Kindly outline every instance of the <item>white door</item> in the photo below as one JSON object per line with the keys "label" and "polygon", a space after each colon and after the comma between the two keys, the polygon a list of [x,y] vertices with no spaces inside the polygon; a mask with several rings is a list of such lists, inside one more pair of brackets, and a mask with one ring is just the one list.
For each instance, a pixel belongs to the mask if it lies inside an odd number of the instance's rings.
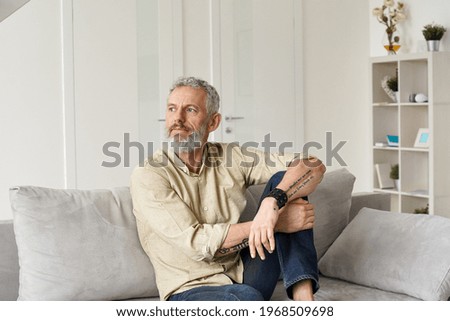
{"label": "white door", "polygon": [[303,142],[302,74],[301,27],[301,2],[292,0],[242,0],[216,1],[212,0],[213,81],[220,91],[222,102],[221,112],[223,117],[222,125],[215,134],[215,139],[220,141],[258,144],[259,147],[271,146],[272,151],[279,149],[280,145],[291,147],[298,151]]}

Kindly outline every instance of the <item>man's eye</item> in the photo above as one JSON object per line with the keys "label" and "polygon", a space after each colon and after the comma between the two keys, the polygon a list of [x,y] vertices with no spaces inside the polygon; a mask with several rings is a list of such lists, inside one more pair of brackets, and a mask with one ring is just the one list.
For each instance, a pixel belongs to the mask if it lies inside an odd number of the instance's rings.
{"label": "man's eye", "polygon": [[174,112],[175,110],[175,108],[173,107],[169,107],[168,110],[170,112]]}
{"label": "man's eye", "polygon": [[186,111],[191,112],[196,112],[196,109],[192,107],[190,107],[186,109],[188,110]]}

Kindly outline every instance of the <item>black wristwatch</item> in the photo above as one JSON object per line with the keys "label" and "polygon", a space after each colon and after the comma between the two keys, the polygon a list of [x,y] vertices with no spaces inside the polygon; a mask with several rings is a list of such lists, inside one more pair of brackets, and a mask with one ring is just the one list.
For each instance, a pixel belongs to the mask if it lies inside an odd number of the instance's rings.
{"label": "black wristwatch", "polygon": [[272,197],[276,199],[278,208],[281,209],[286,204],[288,199],[287,195],[283,190],[276,188],[275,188],[265,197]]}

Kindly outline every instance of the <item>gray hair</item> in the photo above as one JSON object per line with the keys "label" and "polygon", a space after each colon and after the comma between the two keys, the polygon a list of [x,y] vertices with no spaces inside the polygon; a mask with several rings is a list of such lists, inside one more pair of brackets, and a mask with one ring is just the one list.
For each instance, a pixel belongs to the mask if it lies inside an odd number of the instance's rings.
{"label": "gray hair", "polygon": [[169,94],[173,93],[173,90],[179,87],[187,86],[193,88],[200,88],[204,90],[207,94],[206,99],[206,109],[209,117],[219,111],[220,103],[220,98],[215,88],[206,81],[198,78],[192,77],[181,77],[174,82],[170,90]]}

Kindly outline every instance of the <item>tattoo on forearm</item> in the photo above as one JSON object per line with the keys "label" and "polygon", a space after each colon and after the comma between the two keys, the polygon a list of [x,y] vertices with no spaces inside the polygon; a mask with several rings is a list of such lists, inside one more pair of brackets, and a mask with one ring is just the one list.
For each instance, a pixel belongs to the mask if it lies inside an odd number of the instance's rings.
{"label": "tattoo on forearm", "polygon": [[292,192],[288,195],[288,198],[290,198],[295,194],[302,188],[310,182],[314,177],[315,176],[310,176]]}
{"label": "tattoo on forearm", "polygon": [[[310,180],[314,177],[312,176],[310,177],[309,177],[293,191],[292,192],[288,194],[288,198],[290,198],[294,195],[302,188],[306,185],[307,185]],[[286,192],[287,193],[298,183],[304,179],[305,177],[311,173],[311,170],[309,170],[302,175],[302,176],[289,186],[289,187]]]}
{"label": "tattoo on forearm", "polygon": [[217,251],[221,254],[224,255],[230,252],[230,249],[228,248],[221,248]]}
{"label": "tattoo on forearm", "polygon": [[235,252],[243,249],[249,246],[249,240],[250,239],[246,238],[242,240],[242,242],[229,248],[221,248],[217,251],[221,254],[227,254],[231,252]]}
{"label": "tattoo on forearm", "polygon": [[308,175],[311,173],[311,170],[309,170],[305,173],[298,179],[296,181],[290,185],[286,192],[290,191],[296,184],[302,180]]}

